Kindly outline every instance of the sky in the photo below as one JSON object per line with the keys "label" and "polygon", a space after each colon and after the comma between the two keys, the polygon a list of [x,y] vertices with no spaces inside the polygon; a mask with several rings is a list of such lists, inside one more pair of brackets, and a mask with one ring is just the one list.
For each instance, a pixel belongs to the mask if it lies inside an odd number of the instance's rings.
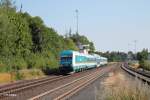
{"label": "sky", "polygon": [[55,29],[58,33],[64,35],[71,27],[72,33],[76,33],[76,15],[75,10],[78,9],[79,13],[79,33],[88,37],[90,41],[93,41],[97,50],[100,51],[121,51],[126,52],[130,50],[133,51],[135,50],[135,45],[134,40],[137,40],[136,47],[136,51],[140,51],[144,48],[148,48],[150,51],[150,0],[16,0],[16,4],[18,8],[19,9],[22,3],[23,7],[22,10],[23,12],[27,12],[31,15],[34,16],[39,16],[43,19],[45,24],[49,27],[51,27]]}

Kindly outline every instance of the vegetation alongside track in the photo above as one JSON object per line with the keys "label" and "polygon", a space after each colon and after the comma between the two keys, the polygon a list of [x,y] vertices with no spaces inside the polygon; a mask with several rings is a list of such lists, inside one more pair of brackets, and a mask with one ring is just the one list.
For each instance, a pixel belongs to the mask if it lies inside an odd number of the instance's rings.
{"label": "vegetation alongside track", "polygon": [[141,68],[145,70],[150,71],[150,57],[149,59],[150,55],[149,57],[150,53],[149,54],[148,49],[143,49],[142,51],[137,53],[136,56],[136,60],[135,61],[133,60],[129,60],[128,63],[132,68],[137,68],[135,69]]}
{"label": "vegetation alongside track", "polygon": [[25,70],[20,70],[16,72],[6,73],[7,72],[0,73],[0,83],[6,83],[11,82],[17,80],[21,80],[19,79],[26,80],[35,79],[43,77],[45,77],[44,73],[39,69],[23,69]]}
{"label": "vegetation alongside track", "polygon": [[109,63],[110,62],[121,62],[127,60],[127,53],[121,52],[117,51],[119,52],[111,51],[113,52],[106,51],[108,52],[100,52],[96,51],[98,52],[94,52],[105,57],[108,58]]}
{"label": "vegetation alongside track", "polygon": [[[77,44],[80,42],[82,44],[89,44],[90,52],[94,52],[95,48],[93,42],[89,41],[87,37],[77,34],[79,33],[73,34],[72,33],[70,28],[70,31],[64,36],[60,35],[52,28],[50,28],[46,26],[41,18],[37,16],[33,17],[26,12],[19,11],[15,5],[14,5],[12,0],[0,0],[0,72],[6,74],[10,73],[12,77],[11,73],[15,73],[13,75],[19,79],[23,78],[19,70],[26,70],[39,69],[43,71],[43,72],[47,74],[51,72],[56,71],[59,64],[59,55],[60,51],[68,49],[74,50],[78,50]],[[111,61],[118,61],[120,60],[116,60],[120,56],[116,57],[115,55],[119,54],[117,53],[111,53],[111,54],[107,53],[107,55],[105,54],[101,55],[107,57],[109,57],[110,62]],[[114,56],[110,56],[108,56],[112,54]]]}
{"label": "vegetation alongside track", "polygon": [[137,58],[139,61],[140,67],[146,70],[149,70],[150,72],[150,60],[148,58],[149,54],[147,49],[143,49],[143,51],[138,53],[137,54]]}
{"label": "vegetation alongside track", "polygon": [[46,26],[41,18],[37,16],[33,17],[26,12],[18,11],[12,0],[0,0],[0,72],[6,73],[10,72],[15,73],[16,76],[20,75],[20,71],[18,74],[18,70],[31,69],[29,70],[35,69],[39,69],[46,73],[49,72],[48,70],[57,68],[59,64],[59,55],[60,51],[68,49],[74,50],[78,50],[77,45],[76,47],[77,42],[79,42],[85,44],[90,44],[90,48],[92,52],[94,49],[94,44],[87,39],[87,37],[79,35],[80,34],[72,34],[71,31],[66,34],[70,34],[66,36],[59,35],[53,28],[50,28]]}
{"label": "vegetation alongside track", "polygon": [[150,89],[148,85],[144,84],[137,80],[138,81],[132,82],[131,82],[127,85],[121,85],[125,83],[118,83],[116,87],[117,88],[110,88],[102,92],[105,93],[105,95],[104,100],[149,100],[150,96],[149,94],[150,94],[149,88]]}
{"label": "vegetation alongside track", "polygon": [[[110,73],[106,79],[104,79],[104,83],[102,80],[101,85],[99,90],[98,88],[97,95],[97,100],[149,100],[150,96],[150,90],[149,92],[150,86],[148,84],[143,82],[137,78],[134,78],[129,76],[120,69],[119,68],[114,71],[115,72]],[[125,70],[123,67],[122,68]],[[136,73],[135,75],[137,75]]]}

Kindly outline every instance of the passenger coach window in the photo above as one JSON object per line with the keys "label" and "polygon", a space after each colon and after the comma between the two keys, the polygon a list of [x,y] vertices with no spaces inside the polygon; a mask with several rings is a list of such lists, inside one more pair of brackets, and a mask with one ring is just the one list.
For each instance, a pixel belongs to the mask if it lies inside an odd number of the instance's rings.
{"label": "passenger coach window", "polygon": [[87,57],[81,56],[75,56],[75,62],[78,63],[83,63],[87,61],[86,58]]}

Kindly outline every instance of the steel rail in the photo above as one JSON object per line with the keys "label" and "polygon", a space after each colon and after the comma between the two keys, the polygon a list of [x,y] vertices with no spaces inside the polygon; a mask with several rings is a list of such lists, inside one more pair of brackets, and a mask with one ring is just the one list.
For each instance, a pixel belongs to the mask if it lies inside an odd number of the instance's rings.
{"label": "steel rail", "polygon": [[130,69],[126,67],[122,64],[121,68],[130,74],[134,76],[147,82],[148,83],[150,83],[150,78],[141,74],[140,74],[137,72]]}
{"label": "steel rail", "polygon": [[92,78],[87,81],[86,81],[78,86],[63,94],[54,99],[55,100],[65,100],[72,96],[76,93],[83,89],[84,88],[89,85],[96,80],[106,74],[106,73],[101,74],[103,75],[99,75],[96,77]]}
{"label": "steel rail", "polygon": [[[105,75],[103,74],[105,73],[107,72],[102,72],[104,73],[102,74],[100,74],[100,73],[96,71],[97,72],[91,73],[93,74],[89,74],[87,75],[82,77],[70,82],[70,83],[65,84],[51,90],[43,93],[34,97],[33,97],[27,100],[38,100],[47,95],[49,95],[55,92],[56,92],[61,89],[66,88],[66,87],[74,84],[75,83],[80,81],[84,79],[88,79],[86,81],[79,85],[81,86],[86,85],[84,84],[90,82],[90,81],[95,79],[99,77],[101,76],[99,75]],[[63,97],[62,95],[60,98]],[[88,78],[91,77],[90,79]],[[75,87],[78,88],[80,87]],[[75,89],[74,87],[73,89]],[[97,76],[97,77],[96,78],[96,76]],[[72,89],[72,91],[73,91],[73,90]],[[70,92],[69,91],[69,93],[70,93]],[[57,99],[57,98],[56,97],[56,99]]]}
{"label": "steel rail", "polygon": [[8,91],[13,89],[21,87],[32,84],[38,82],[44,81],[49,79],[53,79],[59,76],[54,76],[52,77],[47,77],[39,79],[32,80],[28,80],[23,82],[20,82],[12,84],[12,87],[10,83],[7,87],[7,85],[0,88],[0,93],[5,92],[3,91]]}
{"label": "steel rail", "polygon": [[25,89],[28,89],[29,88],[38,86],[44,84],[55,81],[68,77],[70,77],[70,75],[66,76],[58,77],[56,79],[56,77],[51,79],[47,79],[43,81],[40,81],[40,80],[37,82],[32,82],[30,85],[29,83],[26,87],[25,85],[21,87],[15,88],[9,91],[5,91],[1,93],[0,92],[0,97],[3,96],[7,96],[9,94],[21,91]]}
{"label": "steel rail", "polygon": [[[11,94],[17,94],[17,93],[26,89],[36,87],[41,85],[44,84],[51,82],[54,82],[68,77],[72,76],[72,75],[69,75],[65,76],[59,76],[51,78],[44,79],[30,82],[28,83],[24,83],[18,86],[14,86],[13,88],[9,88],[4,90],[0,92],[0,99],[4,98],[10,95]],[[84,71],[84,73],[91,72],[91,70],[86,70],[88,71]],[[75,73],[74,75],[73,73],[74,76],[79,74],[80,73]]]}

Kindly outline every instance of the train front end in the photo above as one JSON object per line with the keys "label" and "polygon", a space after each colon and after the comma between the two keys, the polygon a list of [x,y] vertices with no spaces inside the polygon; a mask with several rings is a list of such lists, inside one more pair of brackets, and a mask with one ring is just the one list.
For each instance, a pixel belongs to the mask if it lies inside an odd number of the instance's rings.
{"label": "train front end", "polygon": [[73,51],[69,50],[64,50],[66,51],[62,51],[60,55],[60,67],[59,68],[61,73],[68,73],[73,72],[73,65],[72,67],[73,63]]}

